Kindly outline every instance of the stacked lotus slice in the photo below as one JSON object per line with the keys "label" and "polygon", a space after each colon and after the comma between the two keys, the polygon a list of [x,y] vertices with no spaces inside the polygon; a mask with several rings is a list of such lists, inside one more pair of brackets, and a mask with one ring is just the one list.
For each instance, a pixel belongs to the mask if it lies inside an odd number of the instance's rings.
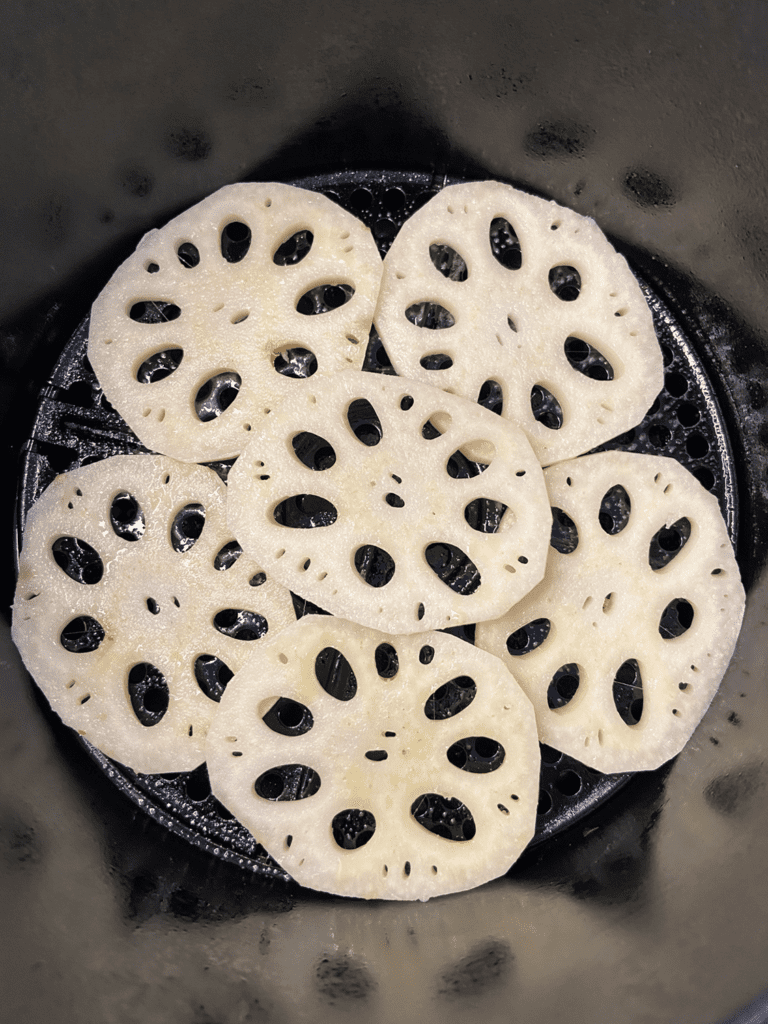
{"label": "stacked lotus slice", "polygon": [[[27,517],[12,631],[26,664],[62,719],[115,760],[146,773],[187,771],[206,761],[214,793],[300,884],[364,898],[421,899],[469,888],[505,873],[534,835],[541,740],[606,773],[655,768],[681,750],[712,699],[733,652],[745,603],[739,572],[716,499],[675,460],[620,452],[583,454],[638,423],[662,387],[662,361],[649,310],[631,271],[591,220],[496,182],[448,186],[407,221],[382,262],[367,228],[319,194],[275,183],[228,186],[145,238],[93,304],[88,356],[110,402],[152,454],[120,456],[56,477]],[[374,325],[398,375],[362,373],[366,342]],[[613,697],[615,680],[643,695],[620,714]],[[476,623],[475,646],[443,631]],[[235,459],[226,481],[201,462]],[[292,592],[318,611],[296,621]]]}

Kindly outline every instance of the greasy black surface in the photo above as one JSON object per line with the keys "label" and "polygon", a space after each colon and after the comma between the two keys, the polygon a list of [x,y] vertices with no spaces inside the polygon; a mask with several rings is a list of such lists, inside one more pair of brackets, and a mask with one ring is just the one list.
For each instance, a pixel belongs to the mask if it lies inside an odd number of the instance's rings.
{"label": "greasy black surface", "polygon": [[[664,353],[665,387],[639,426],[595,450],[615,448],[673,456],[694,472],[704,485],[717,494],[732,540],[737,540],[738,509],[730,443],[712,386],[693,346],[664,303],[641,281]],[[87,320],[74,333],[41,395],[31,441],[26,445],[18,506],[17,530],[35,498],[57,473],[115,453],[145,450],[106,401],[85,357]],[[172,829],[211,852],[261,873],[281,873],[249,833],[226,813],[202,783],[201,771],[164,776],[141,776],[91,751],[120,789]],[[437,192],[435,183],[428,175],[397,172],[341,172],[302,180],[299,185],[320,190],[362,218],[372,229],[383,256],[404,220]],[[620,789],[631,776],[627,774],[605,776],[560,753],[542,758],[541,787],[535,843],[566,828]],[[335,518],[335,510],[314,509],[315,496],[301,495],[280,504],[275,517],[300,528],[320,525]],[[460,591],[476,585],[476,569],[457,548],[434,561],[434,570]],[[381,424],[369,403],[363,399],[349,408],[350,425],[364,445],[376,445],[381,438]],[[375,586],[385,584],[390,567],[387,553],[369,546],[356,553],[357,570]],[[366,357],[366,368],[375,372],[393,372],[374,329]],[[507,228],[489,236],[498,258],[518,259],[519,253]],[[178,523],[176,543],[192,546],[199,530],[192,506]],[[604,515],[609,532],[621,523],[622,495],[607,496]],[[450,466],[456,476],[475,475],[485,467],[456,453]],[[247,630],[249,639],[260,634],[258,624],[240,623],[243,613],[232,609],[231,619],[216,628]],[[567,267],[556,268],[551,287],[574,290],[577,283]],[[307,434],[307,458],[328,461],[322,439]],[[561,705],[573,695],[558,677],[553,681],[552,698]],[[575,350],[575,362],[600,367],[599,354]],[[476,528],[493,530],[499,510],[486,508],[486,522],[474,524]],[[537,397],[542,417],[555,415],[543,396]],[[553,544],[562,547],[558,517],[553,518]],[[490,385],[478,398],[488,400]],[[324,297],[317,295],[310,313]],[[222,680],[212,686],[218,693]]]}

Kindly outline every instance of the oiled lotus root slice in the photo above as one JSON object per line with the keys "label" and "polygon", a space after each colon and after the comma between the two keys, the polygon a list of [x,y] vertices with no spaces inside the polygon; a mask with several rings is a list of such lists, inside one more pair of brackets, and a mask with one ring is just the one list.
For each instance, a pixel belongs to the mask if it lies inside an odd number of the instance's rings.
{"label": "oiled lotus root slice", "polygon": [[647,303],[624,259],[613,248],[594,222],[572,211],[494,181],[446,187],[408,220],[387,253],[375,324],[397,372],[477,400],[495,391],[494,403],[501,415],[522,425],[543,465],[577,455],[639,423],[662,386],[662,358]]}
{"label": "oiled lotus root slice", "polygon": [[414,381],[348,370],[281,404],[254,424],[255,437],[229,474],[228,517],[232,533],[274,578],[327,611],[360,624],[407,634],[498,616],[531,589],[543,576],[549,537],[549,508],[542,471],[523,432],[473,403]]}
{"label": "oiled lotus root slice", "polygon": [[289,592],[267,577],[233,540],[225,520],[225,486],[212,470],[154,455],[118,456],[57,477],[32,508],[26,525],[13,613],[12,634],[27,667],[61,718],[109,756],[143,773],[189,770],[204,761],[203,740],[227,680],[242,665],[258,640],[296,620]]}
{"label": "oiled lotus root slice", "polygon": [[506,872],[533,836],[538,789],[539,757],[534,717],[530,703],[499,660],[451,636],[435,632],[414,636],[392,636],[324,616],[307,616],[279,636],[266,641],[231,682],[208,737],[207,758],[213,792],[300,884],[334,893],[367,898],[422,899],[475,886]]}
{"label": "oiled lotus root slice", "polygon": [[735,557],[716,500],[689,472],[672,459],[610,451],[565,462],[544,471],[553,510],[552,548],[544,580],[528,597],[499,620],[478,625],[476,643],[503,658],[534,703],[541,740],[604,773],[656,768],[682,749],[710,703],[731,658],[742,619],[745,598]]}
{"label": "oiled lotus root slice", "polygon": [[381,260],[368,228],[324,196],[287,185],[259,183],[227,186],[142,239],[135,252],[118,270],[92,306],[88,355],[107,397],[147,447],[185,461],[205,461],[237,455],[246,443],[254,416],[283,395],[303,391],[311,374],[320,376],[362,364],[381,273]]}

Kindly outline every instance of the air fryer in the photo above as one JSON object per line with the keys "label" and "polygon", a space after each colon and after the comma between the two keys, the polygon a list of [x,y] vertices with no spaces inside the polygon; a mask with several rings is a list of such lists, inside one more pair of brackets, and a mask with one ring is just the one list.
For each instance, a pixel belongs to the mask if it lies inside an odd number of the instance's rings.
{"label": "air fryer", "polygon": [[[489,178],[504,180],[595,218],[637,273],[653,313],[665,360],[665,389],[642,423],[614,446],[678,457],[718,496],[749,594],[742,635],[719,693],[684,752],[656,772],[603,777],[544,747],[537,838],[507,876],[476,890],[423,903],[348,900],[300,889],[211,796],[204,768],[174,778],[138,776],[96,753],[61,725],[23,669],[4,625],[0,829],[5,934],[4,1003],[9,1020],[216,1022],[323,1020],[365,1015],[376,1021],[463,1020],[474,1014],[490,1021],[742,1022],[768,1020],[768,892],[763,867],[768,846],[766,645],[766,458],[766,144],[760,132],[768,41],[768,12],[752,3],[526,4],[396,4],[376,9],[345,3],[230,5],[214,11],[195,4],[75,5],[49,15],[42,5],[7,12],[3,67],[5,140],[0,354],[6,488],[2,585],[6,610],[13,596],[16,543],[28,505],[55,474],[132,446],[84,359],[89,304],[143,234],[227,182],[286,180],[328,193],[368,223],[383,255],[405,218],[448,182]],[[368,349],[368,370],[391,370],[375,335]]]}

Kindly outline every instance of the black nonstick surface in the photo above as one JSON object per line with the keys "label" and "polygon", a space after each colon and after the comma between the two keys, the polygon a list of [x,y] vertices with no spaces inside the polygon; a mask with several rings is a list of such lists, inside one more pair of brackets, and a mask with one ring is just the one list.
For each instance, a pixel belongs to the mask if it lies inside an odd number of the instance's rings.
{"label": "black nonstick surface", "polygon": [[[643,284],[665,361],[665,386],[638,426],[598,448],[666,455],[677,459],[717,496],[734,545],[738,530],[738,495],[732,449],[724,416],[693,339],[689,339],[661,297]],[[41,392],[31,437],[24,444],[17,507],[17,549],[22,543],[25,514],[54,476],[108,456],[146,450],[118,414],[109,405],[87,359],[88,319],[73,334]],[[211,794],[205,766],[171,776],[140,774],[112,761],[86,741],[82,743],[116,787],[165,826],[210,853],[266,876],[286,876],[272,858]],[[387,171],[346,171],[312,177],[293,183],[325,194],[365,221],[373,232],[383,257],[407,217],[437,193],[430,175]],[[535,844],[574,825],[625,785],[631,774],[602,775],[563,753],[544,745]],[[368,372],[395,373],[374,328],[363,365]],[[624,713],[639,693],[629,686],[617,689],[617,705]],[[464,639],[473,642],[474,626],[455,630]],[[305,601],[294,595],[297,616],[308,610]]]}
{"label": "black nonstick surface", "polygon": [[[528,851],[509,876],[474,892],[412,905],[375,904],[316,895],[223,861],[164,828],[123,796],[49,712],[21,667],[4,625],[0,634],[0,904],[7,952],[0,965],[4,1015],[10,1020],[165,1022],[316,1021],[365,1016],[374,1021],[485,1021],[681,1024],[764,1021],[768,980],[768,748],[766,522],[768,335],[766,331],[768,140],[764,131],[768,12],[761,4],[651,0],[645,3],[392,3],[383,7],[309,1],[296,17],[286,3],[229,1],[218,11],[194,1],[94,5],[76,0],[58,13],[34,0],[7,11],[0,66],[4,160],[0,169],[0,448],[8,475],[19,478],[22,443],[32,432],[40,390],[101,287],[143,233],[229,181],[289,180],[341,170],[414,169],[437,187],[450,177],[507,179],[596,218],[689,341],[718,401],[735,471],[737,551],[748,594],[745,623],[733,663],[711,708],[685,751],[661,772],[637,776],[586,817]],[[13,587],[11,486],[2,512],[6,541],[0,581],[7,608]],[[679,356],[669,373],[694,372]],[[718,472],[709,451],[698,465]]]}

